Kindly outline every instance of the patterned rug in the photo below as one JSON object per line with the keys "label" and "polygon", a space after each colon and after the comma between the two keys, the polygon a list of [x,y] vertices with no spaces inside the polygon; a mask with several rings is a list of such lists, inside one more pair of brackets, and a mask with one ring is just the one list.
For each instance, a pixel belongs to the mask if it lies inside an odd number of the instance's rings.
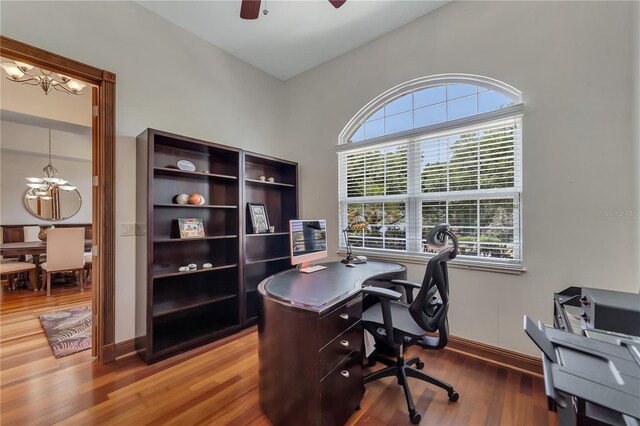
{"label": "patterned rug", "polygon": [[56,358],[62,357],[91,348],[91,306],[82,306],[84,307],[71,308],[67,310],[49,313],[41,316],[40,319],[47,336],[50,345]]}

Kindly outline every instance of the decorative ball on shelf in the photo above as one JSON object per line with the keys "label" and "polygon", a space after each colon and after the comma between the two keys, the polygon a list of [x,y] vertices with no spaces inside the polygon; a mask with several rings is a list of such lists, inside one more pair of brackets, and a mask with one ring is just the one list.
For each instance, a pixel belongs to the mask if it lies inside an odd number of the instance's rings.
{"label": "decorative ball on shelf", "polygon": [[201,195],[196,193],[193,193],[188,196],[188,203],[192,205],[203,205],[205,204],[205,200],[204,196]]}
{"label": "decorative ball on shelf", "polygon": [[181,194],[176,195],[175,200],[176,203],[179,204],[183,205],[188,203],[189,201],[189,195],[183,193]]}

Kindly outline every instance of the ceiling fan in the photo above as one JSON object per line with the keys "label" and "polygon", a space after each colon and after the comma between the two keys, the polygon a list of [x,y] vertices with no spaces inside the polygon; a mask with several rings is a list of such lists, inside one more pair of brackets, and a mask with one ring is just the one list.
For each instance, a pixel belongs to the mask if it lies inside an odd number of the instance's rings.
{"label": "ceiling fan", "polygon": [[[240,17],[243,19],[253,20],[258,18],[260,10],[261,0],[242,0],[241,8],[240,13]],[[347,0],[328,0],[336,9],[341,7]]]}

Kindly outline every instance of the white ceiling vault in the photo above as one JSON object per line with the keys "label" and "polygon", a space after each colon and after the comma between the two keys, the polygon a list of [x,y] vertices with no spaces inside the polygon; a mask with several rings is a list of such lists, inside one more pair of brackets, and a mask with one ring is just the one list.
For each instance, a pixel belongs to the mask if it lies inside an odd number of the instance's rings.
{"label": "white ceiling vault", "polygon": [[[285,80],[349,51],[426,14],[450,1],[420,0],[405,1],[395,0],[348,0],[340,9],[336,9],[326,0],[300,0],[294,1],[266,0],[267,16],[260,12],[258,20],[244,20],[239,17],[241,0],[207,1],[148,1],[138,0],[138,4],[203,39],[281,80]],[[266,1],[262,0],[262,10]]]}

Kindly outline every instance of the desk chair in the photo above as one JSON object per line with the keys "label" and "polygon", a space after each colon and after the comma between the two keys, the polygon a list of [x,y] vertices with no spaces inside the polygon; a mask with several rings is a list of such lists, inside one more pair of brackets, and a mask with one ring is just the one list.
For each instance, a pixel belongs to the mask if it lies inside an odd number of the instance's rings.
{"label": "desk chair", "polygon": [[[376,341],[376,349],[369,358],[369,366],[373,366],[378,361],[388,366],[364,377],[364,384],[386,377],[395,376],[404,390],[411,422],[418,425],[422,417],[416,410],[406,377],[413,377],[435,385],[446,390],[451,401],[458,401],[459,395],[448,383],[419,371],[424,367],[424,363],[417,357],[404,360],[404,346],[417,345],[423,348],[437,350],[445,347],[448,340],[448,326],[447,315],[449,304],[449,285],[447,267],[447,262],[456,257],[458,250],[458,242],[446,223],[433,228],[426,238],[431,247],[436,246],[445,247],[447,236],[453,240],[453,247],[444,249],[428,261],[422,285],[402,280],[391,280],[393,284],[403,286],[406,291],[408,304],[400,303],[401,293],[388,289],[369,287],[363,288],[363,294],[378,297],[379,302],[372,306],[363,313],[364,328],[372,334]],[[413,299],[413,289],[419,289],[417,296]],[[438,335],[425,335],[426,332]]]}
{"label": "desk chair", "polygon": [[40,265],[42,270],[46,272],[47,296],[50,296],[51,284],[51,273],[68,271],[73,272],[78,272],[78,276],[81,290],[84,290],[84,228],[58,228],[49,230],[47,236],[47,261]]}

